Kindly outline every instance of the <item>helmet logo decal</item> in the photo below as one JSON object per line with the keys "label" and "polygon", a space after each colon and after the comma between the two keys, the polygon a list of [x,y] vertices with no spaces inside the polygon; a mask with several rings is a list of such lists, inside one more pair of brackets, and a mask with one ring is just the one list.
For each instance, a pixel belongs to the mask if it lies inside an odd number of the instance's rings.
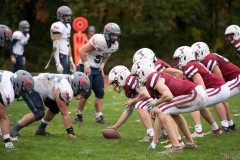
{"label": "helmet logo decal", "polygon": [[22,81],[25,82],[26,86],[31,86],[31,84],[32,86],[31,81],[29,81],[25,76],[24,78],[23,76]]}
{"label": "helmet logo decal", "polygon": [[11,32],[5,28],[2,30],[6,35],[7,36],[9,36],[7,37],[11,36]]}
{"label": "helmet logo decal", "polygon": [[201,49],[200,43],[197,43],[196,46],[198,46],[199,49]]}
{"label": "helmet logo decal", "polygon": [[10,98],[8,94],[8,97],[5,97],[7,101],[7,105],[11,104],[10,103]]}
{"label": "helmet logo decal", "polygon": [[183,50],[185,49],[183,48],[178,49],[182,52],[180,53],[183,54],[185,52]]}
{"label": "helmet logo decal", "polygon": [[139,53],[143,58],[144,56],[143,52],[142,54],[143,50],[142,49]]}
{"label": "helmet logo decal", "polygon": [[85,81],[86,80],[81,77],[79,77],[79,81],[81,82],[82,86],[86,86],[85,87],[87,86],[87,82]]}
{"label": "helmet logo decal", "polygon": [[59,29],[59,27],[58,26],[54,26],[53,29]]}
{"label": "helmet logo decal", "polygon": [[68,101],[70,98],[69,93],[66,91],[64,94]]}
{"label": "helmet logo decal", "polygon": [[105,28],[107,30],[109,30],[113,27],[111,25],[107,25]]}

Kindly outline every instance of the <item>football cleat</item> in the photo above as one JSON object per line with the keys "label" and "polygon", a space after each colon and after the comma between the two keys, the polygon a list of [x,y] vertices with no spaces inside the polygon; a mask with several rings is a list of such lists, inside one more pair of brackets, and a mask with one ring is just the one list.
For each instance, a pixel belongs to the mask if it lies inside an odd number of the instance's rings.
{"label": "football cleat", "polygon": [[38,129],[35,133],[35,135],[48,136],[52,135],[44,129],[45,130],[41,129]]}
{"label": "football cleat", "polygon": [[150,136],[148,135],[143,138],[144,139],[139,140],[139,142],[149,142],[153,140],[153,136]]}
{"label": "football cleat", "polygon": [[83,122],[83,118],[82,114],[77,114],[76,119],[75,117],[75,122],[82,123]]}
{"label": "football cleat", "polygon": [[182,153],[183,152],[183,148],[180,144],[180,146],[174,146],[172,145],[171,147],[166,149],[165,151],[159,152],[159,154],[165,154],[178,153]]}
{"label": "football cleat", "polygon": [[5,149],[13,149],[14,147],[13,143],[11,142],[6,142],[5,145]]}
{"label": "football cleat", "polygon": [[105,121],[102,115],[97,118],[96,119],[96,123],[101,124],[110,124],[110,123]]}
{"label": "football cleat", "polygon": [[196,131],[190,135],[192,136],[190,137],[195,138],[200,138],[204,137],[205,133],[204,135],[204,132],[196,132]]}
{"label": "football cleat", "polygon": [[236,127],[234,123],[231,127],[230,125],[229,128],[231,131],[236,131]]}
{"label": "football cleat", "polygon": [[196,143],[188,143],[188,142],[183,146],[185,150],[186,149],[196,149],[197,147]]}

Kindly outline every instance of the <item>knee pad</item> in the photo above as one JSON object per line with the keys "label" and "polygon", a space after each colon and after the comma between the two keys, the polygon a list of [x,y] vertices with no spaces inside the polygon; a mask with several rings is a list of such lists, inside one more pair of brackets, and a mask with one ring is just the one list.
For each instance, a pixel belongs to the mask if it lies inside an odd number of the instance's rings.
{"label": "knee pad", "polygon": [[34,115],[36,120],[37,121],[43,118],[45,114],[45,112],[43,111],[39,111],[38,113]]}
{"label": "knee pad", "polygon": [[99,89],[95,90],[95,97],[100,98],[98,99],[103,99],[104,95],[104,88],[97,88]]}

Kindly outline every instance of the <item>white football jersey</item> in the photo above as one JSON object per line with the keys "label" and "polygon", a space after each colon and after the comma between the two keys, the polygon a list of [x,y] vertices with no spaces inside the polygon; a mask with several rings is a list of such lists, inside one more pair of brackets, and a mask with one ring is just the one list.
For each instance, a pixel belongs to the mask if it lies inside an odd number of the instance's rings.
{"label": "white football jersey", "polygon": [[15,94],[14,92],[12,83],[10,79],[13,74],[12,72],[0,70],[0,90],[1,98],[5,106],[7,106],[11,104],[14,100]]}
{"label": "white football jersey", "polygon": [[57,89],[60,89],[61,97],[66,103],[69,103],[71,100],[73,96],[73,91],[67,79],[65,77],[67,76],[60,74],[41,73],[37,76],[33,77],[34,79],[34,89],[41,95],[44,100],[47,98],[51,98],[50,99],[55,101],[56,99],[56,95],[55,93]]}
{"label": "white football jersey", "polygon": [[[112,43],[110,48],[108,48],[106,40],[103,34],[95,34],[90,38],[89,43],[96,49],[92,51],[87,53],[87,57],[89,65],[94,68],[99,68],[103,58],[106,57],[110,57],[112,53],[117,51],[119,45],[117,41],[113,44]],[[82,64],[81,58],[79,61],[79,64]]]}
{"label": "white football jersey", "polygon": [[70,46],[69,39],[71,35],[71,25],[67,23],[66,25],[59,21],[60,22],[57,22],[53,23],[50,30],[51,36],[51,38],[54,32],[58,32],[61,33],[61,37],[59,43],[60,43],[59,46],[59,51],[61,54],[68,55],[69,53],[69,48]]}
{"label": "white football jersey", "polygon": [[23,55],[24,49],[24,45],[26,45],[27,44],[30,37],[29,33],[26,34],[26,36],[20,31],[15,31],[13,34],[13,39],[18,40],[14,45],[13,48],[13,53],[17,55]]}

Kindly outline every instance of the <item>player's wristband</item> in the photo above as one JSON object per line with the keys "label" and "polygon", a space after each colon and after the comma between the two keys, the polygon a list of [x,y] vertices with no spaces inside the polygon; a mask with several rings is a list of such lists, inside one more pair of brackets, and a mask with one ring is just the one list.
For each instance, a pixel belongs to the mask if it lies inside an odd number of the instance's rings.
{"label": "player's wristband", "polygon": [[73,132],[73,127],[71,126],[70,128],[66,129],[68,135],[69,134],[75,135],[74,130]]}
{"label": "player's wristband", "polygon": [[86,68],[90,67],[89,63],[86,61],[87,62],[83,62],[84,68]]}

